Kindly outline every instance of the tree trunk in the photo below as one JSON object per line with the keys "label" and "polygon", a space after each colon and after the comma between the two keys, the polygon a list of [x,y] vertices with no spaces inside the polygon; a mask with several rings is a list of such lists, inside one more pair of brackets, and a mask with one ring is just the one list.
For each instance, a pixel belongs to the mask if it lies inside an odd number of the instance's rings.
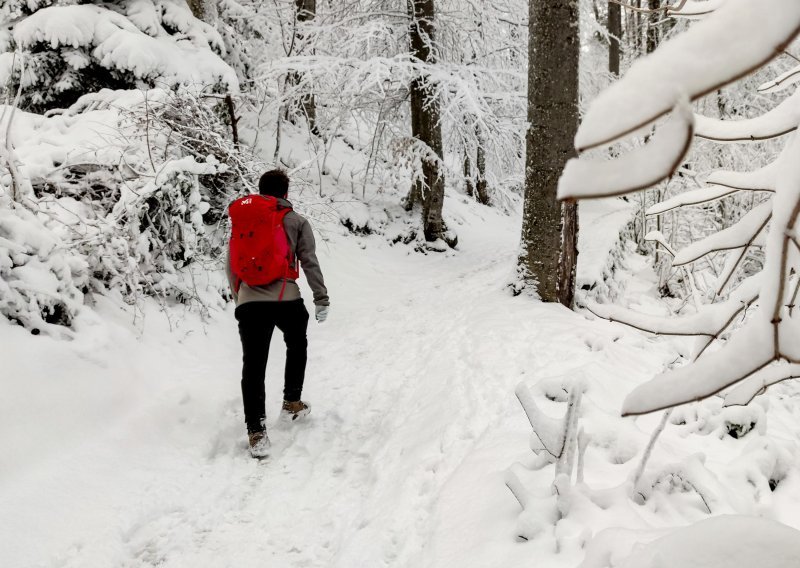
{"label": "tree trunk", "polygon": [[574,292],[572,276],[577,258],[577,210],[574,204],[560,204],[556,198],[557,183],[567,160],[575,155],[573,142],[578,126],[578,70],[580,49],[577,2],[560,0],[537,0],[529,3],[528,129],[526,139],[525,195],[520,262],[521,273],[527,284],[535,284],[543,301],[557,301],[570,306]]}
{"label": "tree trunk", "polygon": [[476,124],[476,138],[478,143],[476,153],[477,177],[475,187],[477,201],[484,205],[489,205],[488,187],[486,177],[486,165],[485,140],[480,126]]}
{"label": "tree trunk", "polygon": [[562,215],[563,223],[562,231],[561,254],[558,261],[557,301],[569,308],[573,307],[576,285],[576,274],[578,254],[578,202],[571,201],[563,203]]}
{"label": "tree trunk", "polygon": [[212,25],[216,24],[218,17],[218,9],[216,0],[188,0],[189,7],[195,17],[203,21]]}
{"label": "tree trunk", "polygon": [[464,149],[463,169],[467,195],[483,205],[489,205],[488,185],[486,179],[486,163],[485,142],[480,125],[476,123],[474,126],[476,145],[475,157],[473,161],[469,147]]}
{"label": "tree trunk", "polygon": [[[663,16],[663,12],[651,12],[648,16],[646,35],[646,53],[653,53],[660,43],[660,31],[658,25]],[[659,10],[661,7],[661,0],[649,0],[649,9],[654,10]]]}
{"label": "tree trunk", "polygon": [[474,176],[472,168],[472,161],[470,155],[470,148],[464,148],[463,168],[463,172],[465,183],[465,191],[467,195],[472,198],[475,198],[475,185]]}
{"label": "tree trunk", "polygon": [[608,18],[607,27],[609,35],[609,72],[619,77],[620,69],[620,42],[622,34],[622,12],[621,7],[618,3],[612,2],[608,2]]}
{"label": "tree trunk", "polygon": [[[316,101],[312,92],[304,92],[293,105],[296,112],[290,115],[299,114],[305,118],[308,124],[310,130],[314,135],[319,135],[319,131],[317,122]],[[302,28],[302,24],[314,20],[316,13],[316,0],[295,0],[295,24],[301,28],[295,32],[295,41],[299,43],[304,39]],[[288,84],[293,87],[302,84],[302,75],[298,72],[291,72],[288,77]]]}
{"label": "tree trunk", "polygon": [[[645,50],[647,54],[654,52],[660,43],[660,31],[658,25],[663,16],[663,12],[652,12],[647,15],[645,38]],[[647,196],[649,192],[654,198],[654,203],[660,202],[661,188],[655,188],[651,191],[645,191],[643,194],[645,202],[644,207],[647,207]],[[652,10],[659,10],[661,6],[661,0],[649,0],[649,4],[648,8]],[[655,218],[656,231],[662,232],[662,216],[658,214]],[[645,213],[644,218],[643,236],[649,233],[648,222],[648,218]],[[652,250],[656,257],[660,245],[645,245]],[[649,136],[645,138],[645,142],[649,141]],[[654,259],[658,263],[659,259]]]}
{"label": "tree trunk", "polygon": [[[412,189],[408,202],[412,205],[421,198],[423,213],[423,231],[427,241],[435,241],[440,238],[445,238],[446,229],[442,216],[445,180],[441,165],[443,157],[443,146],[440,122],[440,105],[437,95],[425,86],[424,76],[416,76],[410,83],[410,99],[412,135],[427,147],[432,155],[422,159],[422,178]],[[434,29],[434,0],[407,0],[407,7],[410,20],[409,30],[410,48],[413,56],[421,62],[429,64],[435,63],[435,54],[431,47],[435,40]]]}

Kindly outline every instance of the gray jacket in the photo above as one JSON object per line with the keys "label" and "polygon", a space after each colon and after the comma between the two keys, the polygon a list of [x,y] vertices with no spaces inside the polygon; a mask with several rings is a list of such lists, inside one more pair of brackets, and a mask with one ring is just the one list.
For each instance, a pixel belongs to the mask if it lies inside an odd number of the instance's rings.
{"label": "gray jacket", "polygon": [[[316,246],[312,228],[309,222],[295,211],[291,211],[284,216],[284,226],[292,253],[292,258],[298,260],[312,290],[315,305],[329,306],[329,299],[320,266],[315,252]],[[280,280],[265,286],[251,287],[242,281],[237,295],[235,288],[235,278],[231,269],[229,251],[226,257],[226,271],[235,302],[237,306],[250,302],[289,301],[301,299],[300,288],[294,280]],[[287,207],[292,207],[291,203],[284,199],[278,199],[280,205]]]}

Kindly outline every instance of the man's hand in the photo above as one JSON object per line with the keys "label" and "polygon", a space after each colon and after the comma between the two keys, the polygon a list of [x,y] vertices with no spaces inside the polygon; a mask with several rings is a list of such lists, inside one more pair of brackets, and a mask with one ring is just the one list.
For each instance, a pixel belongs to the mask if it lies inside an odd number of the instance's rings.
{"label": "man's hand", "polygon": [[315,314],[316,320],[320,323],[324,322],[328,316],[329,310],[329,306],[317,305],[315,308]]}

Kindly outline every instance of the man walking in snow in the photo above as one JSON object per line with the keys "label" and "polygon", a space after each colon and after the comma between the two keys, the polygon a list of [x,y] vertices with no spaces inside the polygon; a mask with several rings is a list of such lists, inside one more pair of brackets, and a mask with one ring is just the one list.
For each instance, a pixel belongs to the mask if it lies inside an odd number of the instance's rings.
{"label": "man walking in snow", "polygon": [[242,391],[245,418],[251,455],[258,458],[267,456],[270,444],[265,427],[265,374],[271,338],[276,326],[283,334],[287,350],[284,380],[284,399],[280,418],[292,420],[306,416],[310,410],[309,405],[301,400],[307,357],[307,327],[309,315],[304,305],[296,280],[299,276],[298,263],[301,267],[313,292],[316,320],[321,323],[325,321],[329,308],[329,299],[315,251],[315,242],[311,226],[305,218],[293,211],[291,202],[287,201],[289,178],[282,170],[272,170],[263,174],[259,183],[259,195],[244,196],[230,205],[229,212],[232,222],[232,232],[226,267],[236,306],[235,312],[243,350]]}

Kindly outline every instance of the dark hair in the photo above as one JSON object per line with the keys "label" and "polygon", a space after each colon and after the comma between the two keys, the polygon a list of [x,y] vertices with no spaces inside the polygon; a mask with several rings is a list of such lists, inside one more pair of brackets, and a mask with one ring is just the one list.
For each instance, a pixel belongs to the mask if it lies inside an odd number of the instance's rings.
{"label": "dark hair", "polygon": [[275,169],[266,172],[261,177],[259,183],[259,193],[262,195],[269,195],[275,197],[284,198],[288,195],[289,178],[283,170]]}

